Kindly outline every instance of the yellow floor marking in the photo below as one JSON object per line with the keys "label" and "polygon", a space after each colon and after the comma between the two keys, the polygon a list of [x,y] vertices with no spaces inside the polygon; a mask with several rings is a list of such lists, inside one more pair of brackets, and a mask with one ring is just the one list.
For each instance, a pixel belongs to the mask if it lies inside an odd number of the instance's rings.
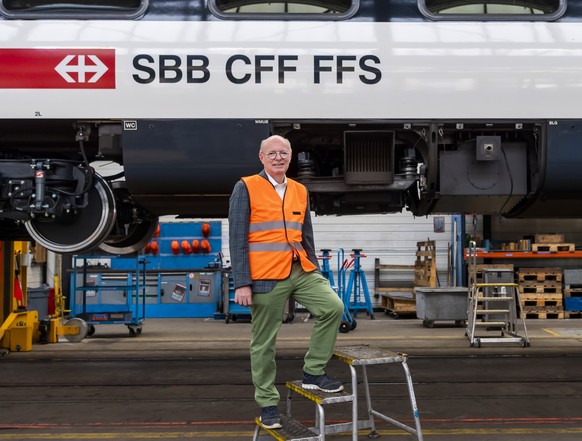
{"label": "yellow floor marking", "polygon": [[541,328],[545,331],[550,334],[554,336],[561,337],[562,335],[551,330],[547,328]]}

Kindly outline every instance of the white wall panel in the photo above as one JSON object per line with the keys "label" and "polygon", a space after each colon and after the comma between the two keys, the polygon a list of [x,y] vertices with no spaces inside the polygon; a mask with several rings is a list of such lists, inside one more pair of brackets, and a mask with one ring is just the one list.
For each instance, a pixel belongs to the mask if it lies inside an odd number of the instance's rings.
{"label": "white wall panel", "polygon": [[[365,273],[371,296],[374,291],[374,264],[375,258],[379,258],[382,264],[393,264],[414,265],[416,257],[417,242],[431,240],[436,241],[437,259],[437,270],[439,274],[439,279],[442,286],[447,285],[448,247],[451,240],[451,216],[442,216],[445,221],[445,231],[440,233],[433,233],[433,216],[423,217],[415,217],[409,213],[397,213],[395,214],[344,216],[312,216],[316,247],[318,251],[326,248],[332,250],[332,258],[330,262],[330,267],[337,281],[337,269],[338,265],[337,250],[343,248],[345,257],[348,258],[353,249],[361,249],[367,257],[361,259],[362,268]],[[223,244],[225,260],[230,260],[228,248],[228,221],[223,219]],[[410,279],[410,273],[405,271],[391,273],[396,280]]]}

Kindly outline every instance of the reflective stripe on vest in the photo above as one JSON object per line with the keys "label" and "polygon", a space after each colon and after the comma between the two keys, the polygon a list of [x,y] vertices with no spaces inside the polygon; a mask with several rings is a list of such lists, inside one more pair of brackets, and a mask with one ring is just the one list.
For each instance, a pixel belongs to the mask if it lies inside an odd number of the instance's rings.
{"label": "reflective stripe on vest", "polygon": [[270,221],[272,222],[262,222],[250,225],[249,232],[254,232],[270,230],[282,228],[292,229],[302,231],[303,224],[299,222]]}
{"label": "reflective stripe on vest", "polygon": [[296,250],[303,250],[303,247],[301,243],[290,243],[285,242],[281,243],[249,243],[249,251],[289,251],[290,249],[289,244]]}
{"label": "reflective stripe on vest", "polygon": [[287,187],[283,202],[272,185],[268,180],[259,175],[242,178],[249,192],[250,206],[249,245],[249,255],[251,275],[253,280],[279,280],[287,278],[290,273],[294,255],[298,257],[305,272],[317,269],[315,265],[307,258],[307,254],[302,245],[302,236],[303,222],[307,208],[307,191],[304,186],[290,179],[287,180]]}

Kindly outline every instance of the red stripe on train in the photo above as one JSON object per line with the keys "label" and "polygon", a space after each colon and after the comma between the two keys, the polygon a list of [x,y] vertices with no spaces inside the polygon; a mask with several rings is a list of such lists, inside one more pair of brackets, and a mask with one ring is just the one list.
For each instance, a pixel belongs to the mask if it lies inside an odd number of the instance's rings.
{"label": "red stripe on train", "polygon": [[0,88],[39,89],[114,89],[116,85],[115,78],[115,49],[64,49],[0,49]]}

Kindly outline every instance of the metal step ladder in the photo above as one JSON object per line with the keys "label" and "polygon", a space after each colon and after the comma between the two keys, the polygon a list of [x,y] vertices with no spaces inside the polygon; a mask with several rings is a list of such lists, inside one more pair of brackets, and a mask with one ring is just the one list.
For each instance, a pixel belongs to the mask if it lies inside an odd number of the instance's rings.
{"label": "metal step ladder", "polygon": [[[521,304],[519,294],[518,283],[474,283],[471,288],[469,294],[469,310],[467,330],[470,346],[475,347],[480,347],[482,343],[508,343],[512,342],[519,343],[525,347],[530,346],[524,315],[520,318],[521,332],[518,328],[518,322],[516,308],[516,302]],[[500,332],[500,337],[485,336],[482,331],[493,332]],[[499,291],[500,295],[484,295],[484,289],[490,289],[495,293]]]}
{"label": "metal step ladder", "polygon": [[[516,305],[522,305],[519,290],[519,284],[507,281],[501,281],[477,283],[476,264],[474,242],[471,242],[470,252],[473,258],[473,281],[469,289],[468,298],[468,316],[466,332],[471,347],[480,347],[482,343],[518,343],[525,347],[530,346],[524,314],[522,312],[520,321],[518,317]],[[498,337],[491,336],[491,332],[501,333]],[[490,270],[495,273],[501,270]],[[488,335],[483,334],[488,331]]]}
{"label": "metal step ladder", "polygon": [[[253,441],[258,441],[262,429],[270,436],[280,441],[323,441],[327,435],[345,432],[352,432],[352,441],[358,441],[358,431],[362,429],[371,429],[368,438],[377,438],[381,436],[376,432],[375,418],[379,418],[414,435],[418,441],[423,441],[418,410],[410,371],[407,365],[407,355],[382,349],[372,348],[368,346],[341,347],[334,352],[333,358],[343,362],[349,366],[351,374],[351,392],[331,393],[303,389],[300,381],[287,382],[287,413],[282,419],[282,429],[266,429],[257,417]],[[389,363],[400,363],[404,370],[415,427],[408,426],[372,408],[372,400],[368,380],[366,367],[370,365],[388,364]],[[293,394],[297,394],[314,402],[316,407],[315,427],[308,428],[292,418],[292,408]],[[352,421],[325,425],[324,405],[351,402]],[[358,385],[357,372],[355,366],[360,366],[362,374],[362,385],[366,399],[367,409],[367,418],[360,420],[358,414]]]}

